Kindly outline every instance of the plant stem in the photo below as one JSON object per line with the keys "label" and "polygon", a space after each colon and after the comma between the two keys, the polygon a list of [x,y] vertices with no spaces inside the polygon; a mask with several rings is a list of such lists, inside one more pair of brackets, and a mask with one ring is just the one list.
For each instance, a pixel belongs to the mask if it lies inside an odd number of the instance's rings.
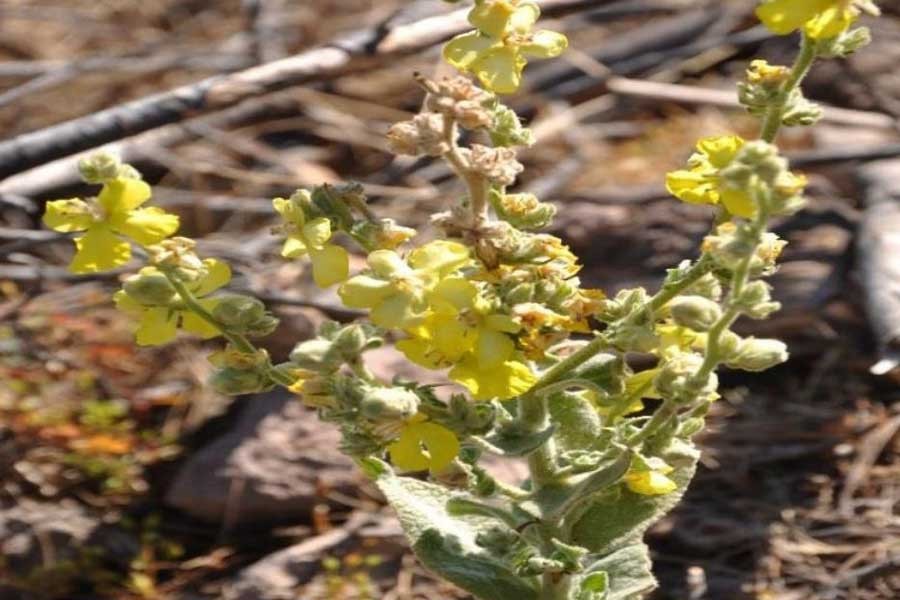
{"label": "plant stem", "polygon": [[[528,456],[528,463],[533,489],[537,490],[544,484],[555,479],[557,467],[556,460],[556,450],[554,442],[551,438]],[[540,431],[549,426],[549,416],[546,397],[542,395],[525,394],[518,400],[518,419],[528,431]]]}
{"label": "plant stem", "polygon": [[816,46],[814,41],[810,39],[804,34],[802,38],[801,49],[793,65],[789,79],[785,82],[776,100],[767,112],[759,138],[768,143],[774,142],[782,123],[787,102],[792,92],[797,88],[808,73],[816,57]]}
{"label": "plant stem", "polygon": [[[259,351],[245,336],[231,332],[214,318],[197,300],[191,291],[176,277],[164,269],[163,273],[175,289],[186,308],[216,328],[236,350],[246,354],[254,354]],[[293,386],[294,380],[287,375],[270,367],[268,373],[272,380],[285,387]]]}
{"label": "plant stem", "polygon": [[471,210],[474,224],[480,224],[488,220],[488,199],[489,185],[484,177],[471,169],[469,165],[462,155],[457,142],[458,133],[456,121],[449,116],[444,115],[444,132],[445,140],[450,148],[443,156],[460,179],[464,181],[468,189]]}

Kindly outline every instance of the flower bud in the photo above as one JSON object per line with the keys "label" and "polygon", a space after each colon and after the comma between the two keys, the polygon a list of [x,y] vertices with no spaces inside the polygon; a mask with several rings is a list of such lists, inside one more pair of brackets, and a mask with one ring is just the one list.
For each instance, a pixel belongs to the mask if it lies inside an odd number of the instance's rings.
{"label": "flower bud", "polygon": [[147,306],[167,306],[176,298],[176,291],[164,274],[152,269],[143,269],[139,273],[128,277],[123,283],[123,289],[127,295],[140,304]]}
{"label": "flower bud", "polygon": [[805,98],[799,88],[791,94],[785,106],[785,110],[782,117],[783,124],[787,126],[809,126],[814,124],[820,120],[823,116],[823,111],[821,107]]}
{"label": "flower bud", "polygon": [[470,148],[461,151],[467,158],[471,169],[479,173],[496,184],[502,186],[512,185],[520,172],[524,171],[524,167],[516,158],[516,154],[512,149],[504,147],[490,147],[479,144],[472,144]]}
{"label": "flower bud", "polygon": [[835,37],[827,40],[819,40],[817,51],[819,55],[825,58],[843,58],[857,51],[870,44],[872,40],[870,29],[866,27],[860,27],[846,31]]}
{"label": "flower bud", "polygon": [[696,377],[701,368],[704,361],[703,357],[696,353],[679,351],[670,354],[654,379],[654,388],[665,398],[691,400],[703,397],[712,397],[718,385],[718,380],[715,374],[710,374],[705,381],[697,381]]}
{"label": "flower bud", "polygon": [[700,332],[708,331],[722,316],[721,308],[715,301],[699,296],[681,296],[672,300],[669,305],[672,317],[676,324]]}
{"label": "flower bud", "polygon": [[392,152],[399,155],[425,155],[435,157],[441,156],[450,150],[450,146],[444,134],[444,117],[437,113],[421,113],[410,120],[397,123],[390,128],[387,134],[389,147]]}
{"label": "flower bud", "polygon": [[333,345],[332,341],[319,338],[299,342],[291,352],[289,357],[290,361],[299,367],[315,371],[331,371],[337,369],[340,365],[342,361],[338,355],[332,351]]}
{"label": "flower bud", "polygon": [[93,184],[102,184],[120,177],[123,165],[118,157],[108,152],[100,152],[82,159],[78,163],[78,167],[81,177],[86,183]]}
{"label": "flower bud", "polygon": [[725,360],[736,352],[738,347],[742,340],[737,334],[729,330],[724,330],[719,337],[719,355]]}
{"label": "flower bud", "polygon": [[763,281],[758,280],[749,283],[736,300],[737,304],[746,315],[754,319],[764,319],[781,308],[780,303],[771,300],[770,291],[770,286]]}
{"label": "flower bud", "polygon": [[508,305],[513,305],[531,302],[534,296],[535,290],[534,284],[530,283],[520,283],[509,290],[504,296],[505,300]]}
{"label": "flower bud", "polygon": [[227,327],[241,330],[265,316],[266,312],[265,305],[257,299],[249,296],[235,294],[222,297],[214,308],[212,313],[215,319]]}
{"label": "flower bud", "polygon": [[492,205],[499,218],[522,230],[533,230],[542,228],[549,225],[556,213],[556,207],[552,204],[541,202],[532,194],[501,194],[495,191],[490,197]]}
{"label": "flower bud", "polygon": [[535,140],[531,130],[522,126],[521,122],[517,114],[511,109],[502,104],[497,104],[494,110],[494,122],[490,132],[491,141],[496,146],[502,147],[519,146],[530,146],[534,144]]}
{"label": "flower bud", "polygon": [[740,343],[736,351],[726,362],[727,366],[737,369],[756,372],[765,370],[787,361],[789,357],[787,347],[783,342],[773,339],[765,339],[747,338]]}
{"label": "flower bud", "polygon": [[210,386],[219,393],[227,395],[237,395],[261,392],[272,386],[266,373],[254,370],[242,370],[231,368],[225,368],[215,371],[209,381]]}
{"label": "flower bud", "polygon": [[369,340],[365,330],[362,325],[354,324],[342,328],[337,332],[333,338],[332,343],[334,350],[347,360],[353,360],[367,348]]}
{"label": "flower bud", "polygon": [[418,396],[413,392],[403,388],[391,387],[389,388],[372,388],[367,391],[360,404],[360,412],[363,417],[375,421],[390,421],[403,420],[411,417],[416,414],[420,402]]}

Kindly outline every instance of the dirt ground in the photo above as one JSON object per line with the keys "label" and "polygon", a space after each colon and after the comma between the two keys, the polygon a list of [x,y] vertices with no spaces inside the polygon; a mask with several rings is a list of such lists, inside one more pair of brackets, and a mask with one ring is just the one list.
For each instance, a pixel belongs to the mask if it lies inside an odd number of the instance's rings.
{"label": "dirt ground", "polygon": [[[204,387],[211,345],[185,339],[162,349],[135,349],[128,322],[109,301],[119,276],[71,277],[63,271],[72,243],[40,228],[40,206],[45,200],[78,194],[73,167],[6,170],[0,162],[0,273],[0,599],[200,598],[397,599],[465,598],[417,567],[377,493],[339,457],[308,457],[334,439],[308,416],[279,398],[222,398]],[[855,57],[818,66],[809,78],[808,95],[839,109],[812,131],[787,131],[781,143],[811,180],[809,208],[775,226],[790,243],[773,283],[785,309],[770,321],[741,324],[742,332],[783,338],[792,347],[790,363],[761,375],[723,374],[724,396],[713,408],[701,468],[683,503],[648,535],[661,587],[653,600],[895,600],[900,588],[900,370],[874,376],[869,368],[880,359],[879,339],[864,308],[873,286],[900,286],[890,273],[872,277],[860,237],[874,235],[865,218],[879,189],[900,190],[898,138],[900,111],[900,10],[883,1],[886,15],[871,25],[875,43]],[[429,160],[393,160],[383,138],[388,125],[417,111],[422,96],[410,78],[414,71],[438,75],[439,38],[407,52],[390,52],[385,35],[455,8],[439,1],[157,0],[0,0],[0,141],[171,89],[323,47],[355,48],[347,67],[314,75],[295,86],[232,90],[242,101],[200,104],[117,147],[154,182],[158,203],[181,215],[184,232],[201,240],[204,253],[225,257],[236,266],[235,285],[264,299],[283,320],[268,349],[280,357],[326,318],[348,319],[333,296],[315,290],[301,266],[278,260],[268,199],[317,183],[350,180],[364,182],[375,211],[419,227],[457,190],[448,170]],[[550,18],[570,38],[573,50],[564,58],[529,66],[530,87],[512,101],[541,140],[521,157],[527,169],[518,186],[559,204],[553,229],[584,259],[583,280],[610,292],[627,285],[657,286],[666,268],[692,256],[709,223],[709,211],[665,197],[662,173],[684,162],[696,137],[732,131],[753,136],[755,123],[725,95],[753,56],[788,61],[795,40],[770,36],[754,25],[751,1],[597,0]],[[237,447],[249,453],[236,464],[262,473],[228,480],[250,488],[205,489],[200,473]],[[876,160],[886,169],[876,182],[862,177]],[[874,232],[896,238],[897,229]]]}

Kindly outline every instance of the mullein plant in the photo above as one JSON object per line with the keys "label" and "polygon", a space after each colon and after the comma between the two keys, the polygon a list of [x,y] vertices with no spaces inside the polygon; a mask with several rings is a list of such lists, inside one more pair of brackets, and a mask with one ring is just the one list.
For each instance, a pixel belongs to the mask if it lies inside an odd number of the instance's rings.
{"label": "mullein plant", "polygon": [[[554,217],[555,207],[529,194],[508,191],[522,170],[516,149],[534,144],[532,134],[499,96],[517,91],[527,60],[561,55],[568,43],[562,34],[536,28],[540,8],[529,0],[477,0],[468,17],[474,30],[450,40],[442,55],[461,74],[437,81],[416,77],[426,96],[421,114],[393,126],[387,135],[394,154],[443,158],[467,189],[431,220],[437,238],[417,244],[415,231],[373,214],[359,185],[324,185],[273,200],[285,259],[309,260],[316,285],[334,287],[345,306],[368,311],[368,322],[324,325],[316,338],[299,342],[286,361],[277,363],[252,340],[270,334],[278,322],[257,298],[224,292],[232,272],[222,260],[198,257],[193,240],[176,236],[178,217],[145,205],[152,193],[134,169],[102,154],[83,162],[85,181],[102,185],[97,197],[48,202],[44,223],[59,232],[77,232],[72,272],[94,273],[126,265],[136,243],[148,264],[124,280],[115,304],[136,319],[138,345],[169,343],[180,331],[206,338],[224,337],[224,347],[209,357],[215,368],[211,384],[225,394],[247,394],[284,386],[342,431],[342,447],[376,483],[398,515],[419,560],[432,571],[484,600],[607,600],[641,598],[656,586],[642,534],[678,502],[694,473],[699,454],[691,438],[703,429],[709,405],[718,398],[718,368],[762,371],[788,360],[786,345],[777,340],[738,336],[731,328],[738,318],[764,319],[780,308],[764,278],[773,272],[785,242],[768,230],[769,220],[801,209],[806,178],[792,172],[774,142],[780,127],[814,124],[822,110],[804,97],[800,85],[815,59],[846,56],[868,42],[868,30],[853,27],[861,13],[878,14],[867,0],[769,0],[758,6],[757,15],[777,35],[800,33],[801,48],[792,67],[753,60],[738,90],[741,102],[761,123],[760,139],[746,140],[729,133],[699,141],[686,166],[665,178],[669,192],[684,202],[714,205],[715,218],[696,259],[670,269],[658,292],[629,288],[609,297],[580,283],[578,258],[556,237],[540,232]],[[366,367],[366,352],[388,339],[414,364],[445,374],[454,391],[439,395],[435,386],[401,379],[381,380]],[[527,462],[530,476],[518,485],[497,480],[482,466],[486,455]],[[350,274],[348,243],[367,254],[367,266]],[[634,353],[652,357],[654,366],[637,372],[627,358]]]}

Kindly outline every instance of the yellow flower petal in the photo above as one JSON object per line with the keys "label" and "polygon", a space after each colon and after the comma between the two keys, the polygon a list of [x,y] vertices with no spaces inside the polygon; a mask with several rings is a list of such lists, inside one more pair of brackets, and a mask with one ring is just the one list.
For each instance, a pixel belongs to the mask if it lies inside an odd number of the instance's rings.
{"label": "yellow flower petal", "polygon": [[513,354],[515,350],[515,345],[512,339],[506,334],[488,329],[482,329],[479,334],[476,349],[476,359],[482,368],[490,369],[499,366],[507,361]]}
{"label": "yellow flower petal", "polygon": [[508,29],[520,34],[528,34],[540,16],[540,8],[535,2],[521,2],[516,9],[514,13],[509,17]]}
{"label": "yellow flower petal", "polygon": [[511,316],[502,314],[492,314],[484,317],[484,325],[488,328],[497,331],[508,333],[516,333],[521,330],[521,327]]}
{"label": "yellow flower petal", "polygon": [[403,471],[422,471],[427,469],[434,473],[438,472],[449,466],[458,454],[460,449],[460,444],[455,434],[447,428],[431,422],[414,422],[406,425],[402,431],[397,441],[388,446],[388,451],[394,466]]}
{"label": "yellow flower petal", "polygon": [[275,198],[273,201],[273,207],[278,214],[282,217],[285,222],[301,226],[305,223],[305,216],[300,206],[291,200],[283,198]]}
{"label": "yellow flower petal", "polygon": [[725,189],[721,195],[721,202],[731,214],[748,219],[753,217],[756,212],[756,206],[749,194],[741,190]]}
{"label": "yellow flower petal", "polygon": [[163,345],[174,340],[177,334],[177,312],[165,307],[145,308],[141,315],[138,327],[135,333],[137,344],[143,346]]}
{"label": "yellow flower petal", "polygon": [[671,479],[661,472],[651,470],[647,471],[635,472],[626,474],[624,480],[628,489],[635,493],[643,495],[662,495],[670,493],[677,489],[677,484]]}
{"label": "yellow flower petal", "polygon": [[511,94],[517,91],[521,83],[521,74],[527,62],[517,47],[504,45],[482,52],[471,65],[470,70],[477,76],[484,87],[498,94]]}
{"label": "yellow flower petal", "polygon": [[157,207],[149,207],[126,212],[118,212],[110,218],[110,225],[118,232],[145,246],[155,244],[175,233],[179,226],[179,217],[168,213]]}
{"label": "yellow flower petal", "polygon": [[195,284],[192,290],[197,296],[205,296],[226,285],[230,282],[232,275],[231,268],[226,262],[210,258],[203,261],[207,274],[199,282]]}
{"label": "yellow flower petal", "polygon": [[77,251],[69,267],[70,271],[77,274],[92,273],[110,270],[127,263],[131,257],[131,249],[129,244],[113,234],[109,227],[104,224],[97,223],[91,226],[83,236],[74,239]]}
{"label": "yellow flower petal", "polygon": [[719,200],[719,195],[715,184],[709,175],[696,170],[678,170],[666,174],[666,189],[674,196],[685,202],[696,204],[717,204]]}
{"label": "yellow flower petal", "polygon": [[120,178],[108,182],[104,185],[98,197],[98,201],[110,219],[114,215],[129,212],[139,207],[151,197],[151,188],[147,183],[138,179]]}
{"label": "yellow flower petal", "polygon": [[437,315],[426,320],[421,326],[429,331],[433,345],[446,362],[455,362],[473,348],[478,338],[478,330],[454,316],[446,315]]}
{"label": "yellow flower petal", "polygon": [[448,310],[454,313],[473,308],[479,290],[472,282],[460,277],[449,277],[441,280],[434,288],[429,296],[429,300],[436,310]]}
{"label": "yellow flower petal", "polygon": [[450,365],[444,361],[444,357],[434,347],[430,341],[415,337],[397,341],[395,345],[397,349],[405,355],[407,359],[414,363],[429,369],[436,370],[445,368]]}
{"label": "yellow flower petal", "polygon": [[738,136],[728,135],[707,138],[700,140],[697,145],[697,149],[708,158],[710,164],[717,169],[723,168],[729,165],[734,159],[738,152],[746,142]]}
{"label": "yellow flower petal", "polygon": [[390,282],[375,278],[368,275],[357,275],[344,282],[337,291],[344,305],[350,308],[365,309],[376,307],[391,295],[395,294],[395,290]]}
{"label": "yellow flower petal", "polygon": [[377,306],[372,309],[370,313],[370,319],[377,326],[389,329],[402,329],[410,325],[415,316],[412,310],[410,299],[404,295],[396,294],[387,298]]}
{"label": "yellow flower petal", "polygon": [[758,7],[756,11],[757,16],[764,25],[773,32],[779,35],[786,35],[800,28],[817,14],[827,9],[831,5],[837,0],[769,0]]}
{"label": "yellow flower petal", "polygon": [[805,24],[804,29],[807,35],[811,38],[816,40],[834,38],[851,27],[858,17],[858,13],[848,6],[835,5],[827,9],[816,15]]}
{"label": "yellow flower petal", "polygon": [[568,40],[566,36],[557,32],[546,30],[539,30],[533,34],[529,43],[521,45],[521,52],[528,56],[532,56],[538,58],[551,58],[559,56],[565,51],[568,46]]}
{"label": "yellow flower petal", "polygon": [[308,249],[306,243],[298,235],[291,235],[286,238],[281,251],[281,255],[286,258],[296,258],[307,253]]}
{"label": "yellow flower petal", "polygon": [[86,230],[90,227],[93,221],[90,215],[88,205],[82,199],[69,199],[46,202],[45,212],[43,216],[43,222],[47,227],[57,231],[66,233]]}
{"label": "yellow flower petal", "polygon": [[473,63],[478,60],[479,56],[497,43],[494,39],[476,32],[469,32],[455,37],[443,47],[443,53],[444,60],[456,68],[462,71],[468,71]]}
{"label": "yellow flower petal", "polygon": [[[184,331],[191,333],[204,339],[209,339],[222,335],[219,329],[201,317],[190,311],[180,311],[181,326]],[[212,312],[219,299],[213,298],[199,300],[199,302],[207,312]]]}
{"label": "yellow flower petal", "polygon": [[424,245],[414,250],[410,253],[408,262],[414,269],[434,272],[440,276],[445,276],[466,264],[469,260],[469,249],[465,246],[456,242],[437,240]]}
{"label": "yellow flower petal", "polygon": [[468,21],[481,32],[486,35],[498,39],[502,38],[514,13],[518,12],[514,4],[508,0],[486,0],[475,5],[468,14]]}
{"label": "yellow flower petal", "polygon": [[302,227],[303,234],[303,238],[310,249],[321,249],[324,245],[331,237],[332,233],[330,219],[323,217],[311,220]]}
{"label": "yellow flower petal", "polygon": [[326,288],[341,282],[347,278],[349,273],[349,256],[345,248],[336,245],[330,244],[320,249],[310,249],[310,256],[312,264],[313,276],[316,285],[321,288]]}
{"label": "yellow flower petal", "polygon": [[466,386],[475,400],[506,399],[522,394],[533,386],[537,379],[534,373],[523,363],[516,361],[508,361],[497,367],[487,368],[482,367],[472,355],[455,366],[448,374],[451,379]]}

